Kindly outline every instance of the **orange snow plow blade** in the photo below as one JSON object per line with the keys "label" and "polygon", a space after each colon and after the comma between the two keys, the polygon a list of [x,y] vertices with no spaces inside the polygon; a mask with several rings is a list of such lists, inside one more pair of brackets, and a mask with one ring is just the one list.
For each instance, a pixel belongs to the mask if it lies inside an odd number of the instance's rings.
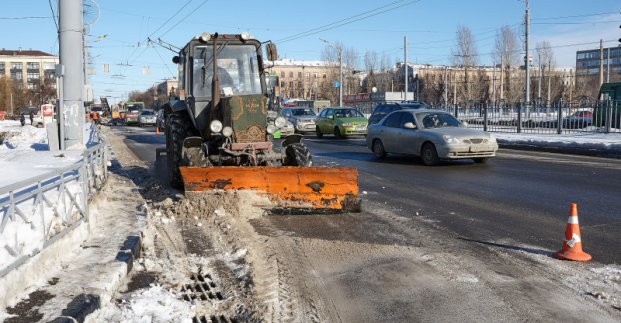
{"label": "orange snow plow blade", "polygon": [[358,178],[358,171],[354,168],[302,167],[247,167],[226,166],[222,167],[180,167],[186,192],[216,190],[254,190],[265,194],[273,204],[269,207],[280,209],[320,209],[350,211],[355,212],[360,210]]}

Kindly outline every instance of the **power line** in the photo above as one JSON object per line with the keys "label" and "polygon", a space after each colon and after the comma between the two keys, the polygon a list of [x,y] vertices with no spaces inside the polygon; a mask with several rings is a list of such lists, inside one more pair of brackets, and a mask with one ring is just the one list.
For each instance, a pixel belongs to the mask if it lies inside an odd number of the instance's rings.
{"label": "power line", "polygon": [[154,31],[146,38],[150,38],[151,37],[167,24],[175,17],[193,1],[194,0],[190,0],[187,2],[168,19],[163,23]]}
{"label": "power line", "polygon": [[158,37],[162,37],[165,35],[181,23],[186,21],[185,20],[185,19],[192,15],[208,2],[208,0],[204,0],[203,2],[196,7],[190,12],[180,20],[174,25],[165,32]]}
{"label": "power line", "polygon": [[[420,0],[409,1],[403,4],[396,6],[395,5],[404,1],[400,0],[368,11],[346,18],[315,28],[308,30],[308,31],[292,35],[276,41],[276,43],[282,43],[291,41],[306,37],[339,27],[345,25],[349,24],[372,17],[390,11],[415,3],[420,2]],[[389,9],[381,10],[385,8]]]}
{"label": "power line", "polygon": [[49,19],[53,17],[45,16],[26,16],[24,17],[0,17],[0,20],[20,20],[37,19]]}
{"label": "power line", "polygon": [[581,15],[564,16],[556,17],[549,17],[535,18],[530,19],[532,20],[554,20],[572,18],[576,18],[587,17],[598,16],[616,14],[619,12],[606,12],[604,13],[589,14]]}
{"label": "power line", "polygon": [[59,31],[59,27],[58,23],[56,19],[56,14],[55,14],[51,0],[48,0],[49,6],[52,13],[52,15],[56,28],[58,34]]}

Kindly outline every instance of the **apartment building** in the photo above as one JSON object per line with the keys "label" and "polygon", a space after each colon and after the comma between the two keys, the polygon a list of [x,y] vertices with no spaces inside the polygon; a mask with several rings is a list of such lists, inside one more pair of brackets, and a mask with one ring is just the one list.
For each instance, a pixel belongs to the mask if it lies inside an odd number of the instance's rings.
{"label": "apartment building", "polygon": [[[10,78],[14,81],[22,82],[24,88],[32,90],[45,79],[55,79],[54,70],[55,72],[55,66],[59,61],[58,57],[51,54],[36,50],[22,50],[21,48],[17,50],[8,50],[4,49],[0,50],[0,76],[5,76]],[[50,83],[55,87],[55,81]]]}
{"label": "apartment building", "polygon": [[270,74],[279,77],[280,93],[283,97],[292,98],[315,99],[321,99],[322,90],[334,86],[331,80],[335,78],[334,73],[338,73],[338,66],[322,61],[305,61],[289,59],[281,59],[274,62],[273,67],[269,68]]}

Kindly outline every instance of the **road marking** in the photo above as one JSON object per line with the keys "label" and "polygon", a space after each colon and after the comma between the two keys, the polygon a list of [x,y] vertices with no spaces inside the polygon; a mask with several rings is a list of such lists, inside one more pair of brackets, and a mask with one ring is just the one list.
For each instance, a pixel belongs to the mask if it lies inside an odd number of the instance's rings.
{"label": "road marking", "polygon": [[508,152],[504,150],[497,154],[497,158],[518,159],[551,163],[558,164],[567,164],[579,166],[590,166],[598,168],[617,170],[621,170],[621,161],[613,159],[609,159],[594,157],[589,157],[573,155],[556,155],[549,153],[515,152]]}

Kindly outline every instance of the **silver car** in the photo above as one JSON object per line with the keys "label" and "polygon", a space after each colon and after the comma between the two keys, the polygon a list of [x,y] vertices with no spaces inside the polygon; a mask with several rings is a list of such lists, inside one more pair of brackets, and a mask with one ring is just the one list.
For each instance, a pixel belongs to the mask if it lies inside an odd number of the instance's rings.
{"label": "silver car", "polygon": [[306,107],[290,107],[288,108],[284,108],[281,112],[281,116],[285,117],[289,121],[293,124],[296,133],[315,132],[316,128],[316,120],[317,116],[315,112],[312,108]]}
{"label": "silver car", "polygon": [[478,163],[484,163],[491,157],[495,157],[498,146],[495,137],[488,133],[480,130],[466,128],[460,121],[450,114],[444,111],[427,109],[417,109],[415,110],[401,110],[390,113],[378,123],[369,126],[366,141],[367,146],[377,158],[385,158],[388,153],[394,153],[420,156],[425,165],[437,165],[441,160],[472,159]]}
{"label": "silver car", "polygon": [[152,125],[156,125],[157,119],[156,115],[154,111],[150,109],[143,109],[140,113],[139,117],[138,118],[138,122],[139,126]]}

